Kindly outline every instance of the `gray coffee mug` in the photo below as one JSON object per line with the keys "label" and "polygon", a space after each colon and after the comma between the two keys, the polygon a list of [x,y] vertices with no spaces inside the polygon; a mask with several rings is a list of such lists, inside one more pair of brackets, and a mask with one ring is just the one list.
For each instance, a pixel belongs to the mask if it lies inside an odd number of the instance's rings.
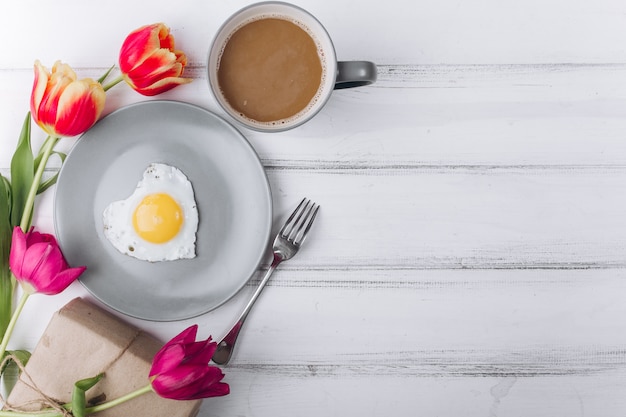
{"label": "gray coffee mug", "polygon": [[[219,29],[212,43],[208,57],[208,77],[211,90],[217,101],[227,114],[246,127],[263,132],[284,131],[298,126],[309,120],[321,110],[331,96],[333,90],[364,86],[376,82],[377,73],[376,64],[366,61],[337,61],[335,49],[329,34],[318,20],[304,9],[291,4],[280,2],[263,2],[251,5],[240,10],[230,17]],[[294,114],[277,120],[271,120],[259,121],[247,115],[241,109],[236,109],[229,101],[220,85],[218,75],[223,54],[227,44],[235,32],[248,24],[263,19],[280,19],[289,21],[304,29],[311,36],[319,51],[322,68],[322,75],[320,84],[314,97],[306,107]]]}

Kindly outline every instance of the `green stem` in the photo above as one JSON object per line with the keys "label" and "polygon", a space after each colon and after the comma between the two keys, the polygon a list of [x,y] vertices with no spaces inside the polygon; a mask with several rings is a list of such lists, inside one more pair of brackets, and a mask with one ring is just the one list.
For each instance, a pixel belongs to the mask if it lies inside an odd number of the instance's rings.
{"label": "green stem", "polygon": [[104,86],[103,87],[103,88],[105,92],[116,85],[124,80],[123,75],[120,75],[109,83]]}
{"label": "green stem", "polygon": [[0,344],[0,361],[4,356],[9,340],[14,329],[19,316],[27,300],[31,293],[24,291],[19,301],[15,311],[12,316]]}
{"label": "green stem", "polygon": [[[144,394],[152,391],[152,386],[149,384],[137,390],[119,398],[96,406],[85,408],[85,415],[89,415],[106,410]],[[0,410],[0,417],[62,417],[62,413],[51,409],[32,412],[10,411],[4,411]],[[67,405],[63,407],[67,408]]]}
{"label": "green stem", "polygon": [[[91,407],[85,408],[85,415],[89,415],[106,410],[144,394],[152,391],[152,386],[149,384],[137,390],[119,398],[108,402]],[[50,409],[32,412],[8,411],[0,410],[0,417],[61,417],[63,413]],[[67,408],[67,405],[63,407]]]}
{"label": "green stem", "polygon": [[30,225],[35,198],[48,160],[56,144],[60,138],[53,137],[51,140],[46,140],[43,146],[43,151],[42,158],[39,164],[29,191],[21,220],[20,227],[24,233],[28,232]]}
{"label": "green stem", "polygon": [[57,138],[50,136],[48,136],[44,142],[39,150],[38,154],[34,160],[36,165],[40,162],[43,156],[44,151],[51,141],[53,141]]}
{"label": "green stem", "polygon": [[103,411],[135,398],[139,396],[152,391],[152,386],[153,385],[149,384],[137,390],[116,399],[108,402],[91,407],[86,408],[85,415],[89,415],[98,412]]}

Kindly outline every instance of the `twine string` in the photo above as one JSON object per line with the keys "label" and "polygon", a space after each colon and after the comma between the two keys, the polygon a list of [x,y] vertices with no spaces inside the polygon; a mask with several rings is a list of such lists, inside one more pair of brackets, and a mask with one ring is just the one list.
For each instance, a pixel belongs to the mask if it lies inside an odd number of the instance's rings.
{"label": "twine string", "polygon": [[[54,411],[65,417],[73,417],[72,413],[68,410],[58,401],[45,394],[37,385],[33,380],[20,360],[14,355],[10,353],[0,362],[0,369],[3,369],[11,360],[16,364],[21,374],[20,381],[22,383],[36,393],[37,398],[17,405],[11,404],[0,394],[0,405],[4,405],[4,410],[9,411],[22,412],[32,414],[50,414],[50,411]],[[135,333],[115,357],[102,367],[104,369],[99,373],[104,373],[125,354],[142,332],[138,328]],[[38,411],[31,411],[34,405],[44,409]]]}
{"label": "twine string", "polygon": [[[20,360],[14,355],[10,353],[5,357],[0,364],[0,369],[3,369],[12,360],[17,366],[21,374],[20,380],[29,388],[37,393],[38,399],[29,401],[19,405],[12,405],[5,400],[0,393],[0,400],[4,405],[4,409],[8,411],[22,412],[32,414],[49,414],[51,408],[52,409],[64,417],[72,417],[71,413],[55,400],[48,396],[36,385]],[[32,411],[28,406],[37,405],[50,408],[48,410]]]}

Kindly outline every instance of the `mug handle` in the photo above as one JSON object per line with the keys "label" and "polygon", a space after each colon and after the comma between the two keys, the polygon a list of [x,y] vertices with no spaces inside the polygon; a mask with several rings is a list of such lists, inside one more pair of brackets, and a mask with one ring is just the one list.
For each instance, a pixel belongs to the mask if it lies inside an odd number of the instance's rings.
{"label": "mug handle", "polygon": [[377,70],[376,66],[373,62],[365,61],[337,61],[337,75],[334,90],[370,85],[375,82],[377,78]]}

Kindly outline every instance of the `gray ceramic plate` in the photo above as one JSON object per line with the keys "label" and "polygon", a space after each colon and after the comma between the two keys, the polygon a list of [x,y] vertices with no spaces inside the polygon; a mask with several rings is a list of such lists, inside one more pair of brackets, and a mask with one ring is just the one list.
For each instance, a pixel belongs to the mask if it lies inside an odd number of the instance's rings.
{"label": "gray ceramic plate", "polygon": [[[147,101],[120,109],[105,117],[79,139],[62,167],[55,195],[54,223],[59,243],[69,264],[73,266],[86,265],[88,270],[79,278],[83,285],[97,298],[112,308],[133,317],[158,321],[182,320],[208,312],[222,304],[242,288],[258,267],[267,249],[272,217],[271,193],[263,167],[251,145],[237,130],[221,118],[197,106],[174,101]],[[193,259],[151,263],[131,258],[116,251],[103,234],[102,212],[113,201],[125,199],[132,194],[146,167],[153,162],[161,162],[180,168],[192,183],[199,213],[196,247],[197,256]]]}

